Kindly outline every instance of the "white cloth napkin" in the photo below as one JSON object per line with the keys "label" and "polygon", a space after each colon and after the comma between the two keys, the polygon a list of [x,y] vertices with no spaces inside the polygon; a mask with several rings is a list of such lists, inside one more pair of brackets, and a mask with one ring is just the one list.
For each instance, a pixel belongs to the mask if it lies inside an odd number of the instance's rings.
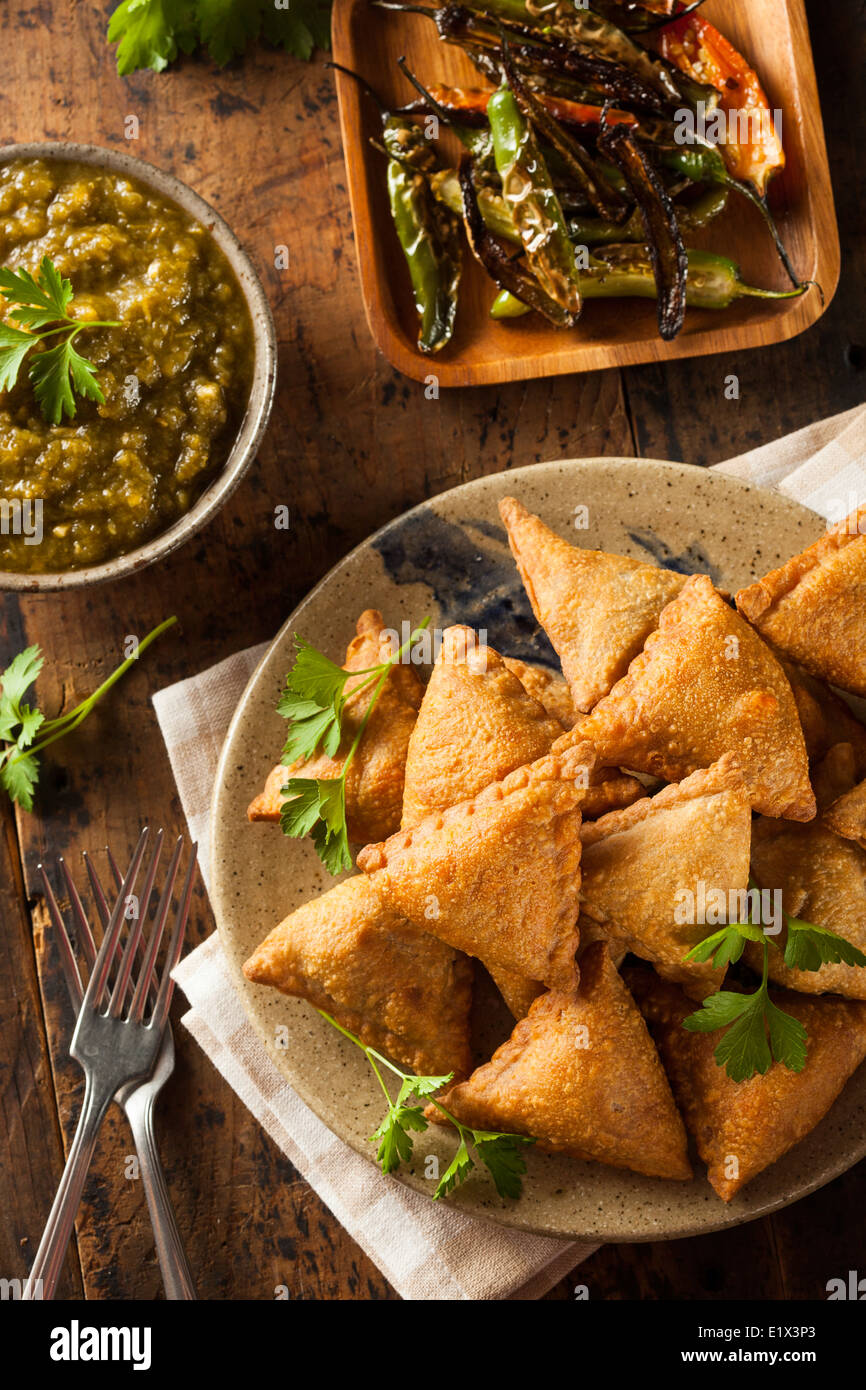
{"label": "white cloth napkin", "polygon": [[[191,1006],[182,1021],[228,1082],[311,1186],[404,1299],[523,1300],[539,1298],[597,1247],[593,1245],[530,1235],[481,1222],[415,1192],[388,1177],[334,1136],[284,1081],[261,1046],[227,974],[216,933],[181,962],[175,974]],[[219,753],[237,701],[266,648],[266,644],[240,652],[204,672],[154,695],[153,700],[191,835],[197,840],[205,884],[209,874],[208,816]],[[714,467],[757,485],[774,488],[835,521],[866,500],[866,407],[858,407]]]}

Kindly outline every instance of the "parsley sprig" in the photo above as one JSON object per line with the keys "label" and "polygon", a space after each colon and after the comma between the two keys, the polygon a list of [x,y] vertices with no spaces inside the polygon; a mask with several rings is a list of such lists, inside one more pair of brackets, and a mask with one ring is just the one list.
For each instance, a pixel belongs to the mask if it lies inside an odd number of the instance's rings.
{"label": "parsley sprig", "polygon": [[[756,1074],[765,1074],[775,1060],[797,1073],[803,1070],[807,1055],[807,1033],[801,1022],[779,1008],[769,997],[769,941],[777,949],[782,949],[775,938],[769,938],[763,929],[751,921],[730,924],[704,939],[683,958],[687,961],[712,962],[714,969],[738,962],[748,941],[761,942],[763,955],[761,985],[751,994],[722,990],[705,998],[701,1009],[683,1020],[683,1026],[690,1031],[712,1032],[727,1028],[714,1052],[716,1061],[736,1083],[747,1080]],[[782,910],[787,930],[783,959],[788,968],[815,971],[827,962],[866,967],[866,956],[850,942],[826,928],[791,916]]]}
{"label": "parsley sprig", "polygon": [[333,876],[352,865],[346,821],[345,790],[346,776],[391,668],[431,620],[427,616],[390,660],[360,671],[346,671],[296,634],[294,639],[297,655],[276,709],[291,724],[281,758],[287,767],[300,758],[309,759],[320,751],[334,758],[341,741],[347,682],[366,677],[352,687],[352,697],[373,686],[372,696],[344,760],[340,775],[334,778],[289,777],[281,790],[284,798],[280,818],[282,833],[297,839],[310,835],[317,853]]}
{"label": "parsley sprig", "polygon": [[0,268],[0,291],[11,307],[8,317],[22,327],[15,327],[9,322],[0,323],[0,391],[11,389],[32,349],[53,339],[57,340],[29,357],[28,374],[43,416],[49,423],[58,424],[64,413],[74,418],[76,412],[75,393],[102,405],[104,397],[96,379],[94,364],[77,351],[74,340],[84,329],[119,327],[116,321],[85,321],[72,318],[67,311],[74,297],[71,282],[62,276],[48,256],[44,256],[36,278],[26,269]]}
{"label": "parsley sprig", "polygon": [[[469,1148],[474,1149],[475,1157],[489,1170],[499,1196],[517,1199],[522,1191],[522,1177],[527,1171],[522,1149],[535,1143],[535,1139],[525,1136],[479,1130],[465,1126],[435,1099],[434,1093],[452,1079],[453,1073],[442,1076],[418,1076],[405,1072],[376,1050],[368,1046],[326,1012],[319,1010],[322,1016],[344,1036],[364,1052],[384,1094],[388,1108],[385,1117],[370,1138],[370,1142],[378,1143],[377,1160],[384,1173],[393,1173],[413,1155],[414,1134],[426,1131],[429,1121],[417,1103],[427,1099],[458,1129],[459,1143],[454,1158],[440,1179],[432,1195],[434,1201],[443,1198],[465,1181],[476,1166]],[[395,1100],[388,1091],[380,1066],[388,1069],[400,1079],[401,1085]]]}
{"label": "parsley sprig", "polygon": [[107,41],[117,44],[117,70],[121,76],[146,67],[161,72],[181,54],[203,47],[217,65],[222,66],[245,52],[249,44],[260,37],[273,47],[281,47],[300,59],[309,59],[314,47],[326,49],[330,46],[330,0],[291,0],[289,7],[277,6],[273,0],[122,0],[110,18]]}
{"label": "parsley sprig", "polygon": [[21,651],[0,675],[0,743],[8,744],[0,753],[0,782],[12,800],[28,811],[32,810],[34,789],[39,777],[38,757],[44,749],[78,727],[112,686],[116,684],[152,642],[178,620],[173,616],[156,627],[139,642],[136,655],[126,658],[94,692],[65,714],[48,720],[39,709],[24,703],[24,696],[43,668],[44,659],[37,644]]}

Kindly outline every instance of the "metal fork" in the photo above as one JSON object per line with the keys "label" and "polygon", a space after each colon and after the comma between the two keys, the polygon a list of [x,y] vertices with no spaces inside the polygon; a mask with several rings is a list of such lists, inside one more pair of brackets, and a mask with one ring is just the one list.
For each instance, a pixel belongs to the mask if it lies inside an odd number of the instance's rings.
{"label": "metal fork", "polygon": [[[145,877],[144,889],[121,955],[120,946],[122,930],[148,840],[147,827],[142,832],[109,919],[83,997],[69,1053],[85,1071],[85,1093],[79,1122],[57,1193],[22,1298],[53,1298],[98,1134],[110,1102],[117,1092],[152,1073],[162,1044],[173,984],[169,974],[179,959],[189,908],[196,861],[194,846],[178,907],[162,974],[156,986],[156,961],[169,912],[183,843],[182,838],[177,841],[142,963],[133,981],[133,970],[153,889],[162,838],[161,833]],[[157,991],[151,1008],[149,997],[153,985]],[[150,1015],[147,1023],[143,1020],[147,1007]],[[133,993],[127,1008],[129,989]]]}
{"label": "metal fork", "polygon": [[[163,1038],[153,1073],[144,1081],[133,1081],[120,1088],[114,1098],[127,1116],[139,1162],[139,1171],[149,1210],[166,1298],[170,1300],[196,1300],[197,1293],[176,1221],[155,1139],[154,1116],[157,1097],[174,1070],[174,1045],[170,1021],[166,1020]],[[83,996],[82,980],[65,922],[42,864],[39,868],[49,914],[56,933],[64,977],[74,1008],[79,1010]],[[58,864],[69,899],[80,950],[89,971],[93,970],[97,953],[92,931],[74,881],[62,856]],[[110,918],[110,906],[95,866],[85,851],[84,858],[95,904],[104,934]],[[110,849],[105,847],[117,894],[122,890],[123,878]]]}

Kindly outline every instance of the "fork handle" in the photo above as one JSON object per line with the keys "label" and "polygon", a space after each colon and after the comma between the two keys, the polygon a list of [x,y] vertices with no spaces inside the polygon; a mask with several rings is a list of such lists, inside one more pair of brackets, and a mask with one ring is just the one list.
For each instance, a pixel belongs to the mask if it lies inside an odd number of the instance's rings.
{"label": "fork handle", "polygon": [[150,1097],[141,1105],[136,1105],[134,1094],[124,1107],[130,1126],[139,1160],[139,1169],[149,1210],[155,1240],[155,1244],[167,1300],[197,1300],[197,1294],[175,1218],[155,1140],[153,1121],[154,1105]]}
{"label": "fork handle", "polygon": [[53,1299],[70,1240],[84,1185],[98,1134],[111,1098],[111,1093],[94,1089],[88,1077],[81,1114],[65,1167],[22,1297],[24,1301],[48,1300]]}

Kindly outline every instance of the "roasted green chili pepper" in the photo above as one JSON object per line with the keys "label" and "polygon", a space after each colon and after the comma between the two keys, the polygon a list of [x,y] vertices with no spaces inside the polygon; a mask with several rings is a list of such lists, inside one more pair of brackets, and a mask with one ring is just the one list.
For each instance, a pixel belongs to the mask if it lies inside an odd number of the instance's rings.
{"label": "roasted green chili pepper", "polygon": [[599,139],[599,149],[620,168],[643,215],[650,246],[657,290],[659,333],[664,340],[671,340],[680,332],[683,323],[686,303],[687,258],[672,203],[658,177],[642,152],[634,136],[626,126],[615,126],[604,130]]}
{"label": "roasted green chili pepper", "polygon": [[[581,272],[581,293],[585,299],[632,297],[655,299],[656,289],[650,247],[643,245],[612,245],[597,253],[590,268]],[[805,291],[806,285],[790,291],[771,291],[749,286],[742,281],[737,265],[725,256],[689,248],[686,299],[689,307],[722,310],[743,297],[781,299],[797,297]],[[495,298],[490,314],[497,319],[518,317],[530,311],[528,306],[502,292]]]}
{"label": "roasted green chili pepper", "polygon": [[463,200],[464,222],[471,249],[488,274],[498,286],[540,313],[557,327],[574,327],[578,315],[548,295],[538,281],[512,259],[508,255],[487,229],[478,204],[471,156],[465,154],[461,161],[459,176]]}
{"label": "roasted green chili pepper", "polygon": [[794,269],[782,242],[765,198],[757,194],[751,186],[730,174],[722,156],[716,146],[702,145],[666,145],[656,147],[655,156],[660,164],[682,174],[695,182],[712,183],[735,191],[748,200],[758,209],[772,237],[778,254],[793,284],[798,287],[801,282]]}
{"label": "roasted green chili pepper", "polygon": [[503,84],[489,99],[488,112],[496,164],[502,183],[503,199],[511,214],[521,239],[529,268],[547,295],[576,318],[581,308],[574,249],[570,241],[563,214],[544,160],[531,129],[508,86]]}
{"label": "roasted green chili pepper", "polygon": [[564,163],[571,177],[602,218],[618,223],[624,221],[628,213],[628,204],[621,194],[606,182],[590,155],[572,134],[566,131],[550,113],[534,93],[525,85],[511,62],[508,49],[505,50],[503,65],[509,85],[517,105],[537,136],[553,148]]}
{"label": "roasted green chili pepper", "polygon": [[643,48],[619,27],[591,9],[580,8],[568,0],[560,0],[554,4],[537,3],[532,0],[465,0],[469,7],[477,12],[510,21],[527,24],[593,54],[599,55],[632,71],[660,97],[678,107],[684,101],[693,106],[703,99],[709,112],[718,103],[718,92],[711,86],[695,82],[670,63]]}
{"label": "roasted green chili pepper", "polygon": [[387,169],[388,192],[393,222],[410,272],[415,304],[420,319],[418,345],[423,353],[436,353],[449,341],[454,327],[462,259],[458,219],[434,196],[428,180],[435,158],[429,144],[410,119],[388,116],[383,123],[383,140],[390,157]]}
{"label": "roasted green chili pepper", "polygon": [[[566,218],[570,237],[575,243],[589,246],[609,244],[620,242],[643,242],[646,237],[646,230],[640,208],[635,208],[627,222],[621,225],[602,220],[577,215]],[[706,226],[725,209],[727,201],[727,191],[722,188],[712,188],[707,190],[691,204],[682,205],[676,204],[676,219],[681,232],[699,230]]]}

